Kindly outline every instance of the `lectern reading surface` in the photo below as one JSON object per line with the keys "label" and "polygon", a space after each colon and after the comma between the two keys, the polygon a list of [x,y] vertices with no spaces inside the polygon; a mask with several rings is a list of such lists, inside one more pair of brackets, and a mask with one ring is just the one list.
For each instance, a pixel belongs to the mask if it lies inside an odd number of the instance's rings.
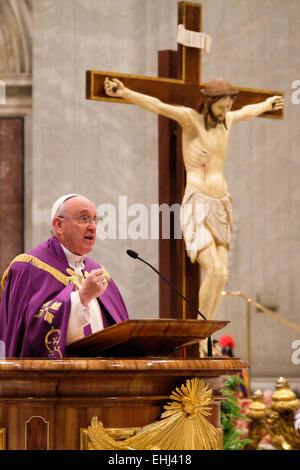
{"label": "lectern reading surface", "polygon": [[179,348],[193,344],[208,337],[213,333],[226,326],[229,322],[223,321],[187,320],[160,319],[145,319],[141,320],[127,320],[81,339],[73,343],[68,346],[68,355],[74,355],[88,357],[102,356],[107,357],[134,357],[157,356],[167,355]]}

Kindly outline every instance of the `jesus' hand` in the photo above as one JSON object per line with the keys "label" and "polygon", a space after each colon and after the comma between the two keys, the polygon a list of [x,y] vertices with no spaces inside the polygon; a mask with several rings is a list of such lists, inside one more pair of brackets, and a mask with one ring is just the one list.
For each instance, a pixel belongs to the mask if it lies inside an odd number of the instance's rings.
{"label": "jesus' hand", "polygon": [[269,104],[269,110],[272,111],[279,110],[283,108],[284,104],[284,98],[281,96],[274,96],[269,98],[265,101]]}
{"label": "jesus' hand", "polygon": [[111,81],[107,76],[104,81],[104,87],[105,93],[109,96],[118,97],[122,97],[124,92],[125,88],[124,84],[119,80],[115,78],[114,77]]}

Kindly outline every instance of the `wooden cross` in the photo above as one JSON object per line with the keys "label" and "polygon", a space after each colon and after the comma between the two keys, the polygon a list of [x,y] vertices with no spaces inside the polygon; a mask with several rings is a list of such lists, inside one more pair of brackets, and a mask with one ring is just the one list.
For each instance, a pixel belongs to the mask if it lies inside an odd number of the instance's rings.
{"label": "wooden cross", "polygon": [[[203,100],[200,90],[206,86],[201,80],[201,49],[186,47],[179,44],[177,51],[159,51],[159,74],[158,78],[97,71],[86,71],[86,99],[126,103],[125,99],[109,97],[105,94],[103,85],[105,77],[120,79],[130,89],[156,97],[166,103],[194,108]],[[176,202],[181,202],[185,184],[185,175],[181,152],[181,138],[180,127],[175,122],[163,117],[159,117],[159,204],[166,203],[171,205]],[[198,305],[199,271],[197,264],[192,265],[186,257],[183,240],[161,240],[159,245],[160,269],[196,306]],[[160,316],[171,318],[196,318],[197,314],[161,282],[160,287]],[[201,5],[183,1],[178,3],[178,24],[183,24],[187,30],[201,32]],[[247,104],[252,104],[260,102],[271,96],[284,94],[277,91],[266,91],[235,87],[239,92],[232,109],[238,109]],[[262,117],[283,118],[283,112],[281,111],[263,113]]]}
{"label": "wooden cross", "polygon": [[[202,98],[200,91],[201,88],[205,88],[206,84],[201,82],[201,49],[186,47],[178,44],[178,54],[180,59],[178,65],[180,69],[177,74],[181,79],[159,78],[98,71],[86,71],[86,98],[93,100],[101,100],[126,103],[127,101],[121,98],[117,98],[109,97],[105,94],[103,85],[105,77],[115,77],[121,79],[126,87],[138,92],[152,95],[169,104],[182,105],[195,108]],[[183,24],[187,30],[201,32],[201,5],[188,2],[178,2],[178,14],[179,24]],[[283,94],[280,92],[234,87],[240,91],[232,109],[238,109],[247,104],[260,102],[271,96]],[[282,110],[274,112],[267,112],[262,115],[263,117],[282,118]]]}

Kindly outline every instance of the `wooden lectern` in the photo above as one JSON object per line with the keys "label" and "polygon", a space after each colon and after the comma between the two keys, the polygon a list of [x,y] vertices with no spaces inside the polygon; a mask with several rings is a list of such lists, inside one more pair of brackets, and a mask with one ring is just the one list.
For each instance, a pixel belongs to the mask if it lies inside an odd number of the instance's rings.
{"label": "wooden lectern", "polygon": [[222,377],[237,374],[249,365],[239,359],[211,358],[178,358],[167,356],[175,350],[197,342],[225,326],[228,322],[191,320],[165,320],[129,320],[101,331],[69,346],[69,354],[73,356],[57,360],[35,359],[12,359],[0,360],[0,449],[17,450],[29,449],[72,450],[87,449],[89,437],[88,430],[93,417],[97,417],[111,435],[127,435],[144,426],[159,420],[163,409],[173,391],[189,379],[200,378],[212,389],[213,397],[211,412],[207,419],[217,430],[221,442],[220,409],[223,381]]}

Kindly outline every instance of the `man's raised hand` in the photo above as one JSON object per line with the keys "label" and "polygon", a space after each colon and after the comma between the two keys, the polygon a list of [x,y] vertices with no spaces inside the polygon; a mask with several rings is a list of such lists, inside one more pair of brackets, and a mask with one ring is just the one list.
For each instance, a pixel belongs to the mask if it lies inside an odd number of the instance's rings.
{"label": "man's raised hand", "polygon": [[102,269],[98,269],[96,270],[92,270],[87,278],[83,283],[79,290],[79,294],[81,302],[84,306],[87,306],[89,302],[95,298],[100,296],[105,292],[107,285],[107,281],[104,273]]}
{"label": "man's raised hand", "polygon": [[105,93],[109,96],[118,97],[122,97],[124,92],[125,88],[124,84],[119,80],[115,78],[114,77],[111,81],[107,76],[104,81],[104,87]]}

